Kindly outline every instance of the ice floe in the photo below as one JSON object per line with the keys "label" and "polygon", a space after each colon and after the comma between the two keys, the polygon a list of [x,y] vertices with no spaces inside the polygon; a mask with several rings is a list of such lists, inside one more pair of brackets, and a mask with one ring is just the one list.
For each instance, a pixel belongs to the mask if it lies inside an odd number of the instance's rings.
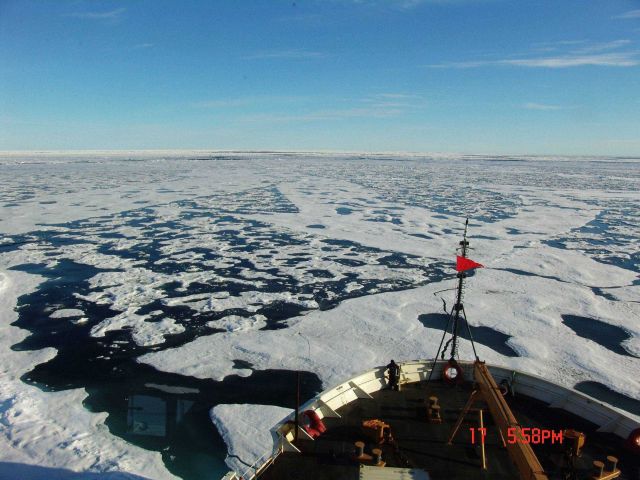
{"label": "ice floe", "polygon": [[223,438],[228,448],[226,463],[229,467],[238,472],[243,471],[252,472],[251,467],[259,460],[271,454],[271,448],[273,441],[270,430],[277,423],[291,413],[290,409],[269,405],[239,404],[220,404],[213,408],[210,413],[213,422]]}

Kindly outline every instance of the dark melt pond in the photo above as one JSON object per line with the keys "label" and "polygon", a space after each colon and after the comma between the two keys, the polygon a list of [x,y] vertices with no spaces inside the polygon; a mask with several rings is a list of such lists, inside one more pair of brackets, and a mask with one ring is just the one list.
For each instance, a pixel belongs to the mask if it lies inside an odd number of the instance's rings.
{"label": "dark melt pond", "polygon": [[573,330],[579,336],[591,340],[612,351],[621,355],[637,357],[626,350],[621,344],[632,336],[622,328],[608,324],[604,322],[586,317],[571,315],[562,315],[562,319],[563,323]]}
{"label": "dark melt pond", "polygon": [[353,211],[352,209],[345,207],[338,207],[337,209],[336,207],[336,212],[341,215],[348,215],[352,213]]}

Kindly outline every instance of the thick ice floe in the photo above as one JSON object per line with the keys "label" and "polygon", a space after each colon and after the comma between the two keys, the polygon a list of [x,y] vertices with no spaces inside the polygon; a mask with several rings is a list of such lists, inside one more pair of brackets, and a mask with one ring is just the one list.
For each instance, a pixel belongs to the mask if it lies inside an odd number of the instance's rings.
{"label": "thick ice floe", "polygon": [[80,317],[84,315],[84,311],[77,309],[61,309],[53,312],[50,316],[50,318],[63,318],[76,317]]}
{"label": "thick ice floe", "polygon": [[263,315],[254,315],[250,317],[244,317],[236,315],[230,315],[207,323],[208,327],[219,328],[232,332],[232,331],[251,330],[258,330],[266,326],[266,317]]}
{"label": "thick ice floe", "polygon": [[269,448],[264,448],[273,444],[270,428],[291,413],[290,409],[269,405],[235,404],[222,404],[213,408],[210,414],[213,421],[228,447],[227,464],[235,471],[249,471],[256,461],[271,453]]}
{"label": "thick ice floe", "polygon": [[[0,316],[2,373],[0,395],[0,461],[42,465],[76,471],[125,471],[151,478],[171,478],[158,452],[143,450],[109,433],[104,423],[107,413],[91,413],[82,406],[88,392],[66,386],[63,372],[40,389],[22,382],[37,366],[53,361],[58,353],[43,336],[29,343],[28,333],[10,323],[48,327],[56,336],[83,330],[103,359],[132,357],[163,372],[214,380],[250,379],[252,374],[269,369],[301,370],[317,374],[325,388],[392,358],[400,360],[434,356],[442,333],[419,316],[442,313],[441,296],[451,304],[451,292],[433,293],[453,286],[453,262],[465,215],[470,215],[471,256],[487,266],[469,279],[465,303],[471,325],[496,333],[477,348],[482,359],[533,373],[567,386],[594,381],[632,399],[640,398],[640,296],[638,240],[640,236],[640,160],[461,157],[457,156],[293,154],[130,152],[119,154],[0,155]],[[229,449],[228,465],[237,468],[263,454],[269,427],[288,412],[281,405],[252,406],[249,394],[242,405],[216,405],[211,414]],[[50,293],[36,319],[24,318],[30,307],[22,295],[41,292],[45,281]],[[196,395],[200,390],[157,381],[144,386],[167,395]],[[594,336],[600,324],[619,333],[616,347]],[[470,346],[463,341],[460,356],[470,356]],[[506,342],[508,349],[498,347],[490,342]]]}

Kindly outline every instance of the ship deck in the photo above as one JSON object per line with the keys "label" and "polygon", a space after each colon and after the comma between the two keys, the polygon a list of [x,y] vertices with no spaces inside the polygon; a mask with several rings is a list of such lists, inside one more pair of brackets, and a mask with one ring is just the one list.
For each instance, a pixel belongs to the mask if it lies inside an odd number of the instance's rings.
{"label": "ship deck", "polygon": [[[354,458],[355,442],[365,441],[365,453],[371,454],[373,448],[380,448],[387,467],[418,468],[427,471],[432,479],[490,479],[495,480],[519,478],[487,409],[481,402],[475,403],[474,408],[484,408],[484,424],[487,429],[485,443],[487,470],[481,470],[481,455],[479,435],[472,444],[470,427],[479,428],[479,415],[477,410],[468,413],[451,446],[446,444],[449,434],[471,393],[470,383],[453,387],[440,381],[431,381],[427,391],[425,382],[404,384],[401,391],[381,390],[373,393],[371,399],[358,399],[338,409],[339,418],[323,418],[327,431],[315,440],[299,438],[296,444],[302,453],[283,453],[259,478],[266,480],[353,480],[359,478],[359,462]],[[551,408],[543,402],[517,394],[506,398],[509,405],[522,427],[548,429],[556,432],[570,428],[586,433],[586,442],[582,456],[575,460],[577,479],[592,477],[594,460],[602,460],[608,467],[607,456],[617,457],[622,480],[640,480],[640,459],[624,450],[622,440],[613,434],[597,432],[597,425],[561,409]],[[564,446],[546,439],[544,443],[531,445],[550,479],[571,478],[563,476]],[[377,445],[362,426],[362,421],[378,419],[390,425],[395,444]],[[439,424],[428,423],[425,399],[433,395],[438,396],[443,422]]]}

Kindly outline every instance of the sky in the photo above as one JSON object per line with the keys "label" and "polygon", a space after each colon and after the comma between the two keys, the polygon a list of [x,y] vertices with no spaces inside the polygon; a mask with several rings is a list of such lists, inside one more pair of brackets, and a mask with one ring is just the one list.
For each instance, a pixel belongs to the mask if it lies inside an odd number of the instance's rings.
{"label": "sky", "polygon": [[160,0],[95,1],[0,0],[0,150],[138,149],[297,150],[449,152],[488,154],[531,154],[640,156],[640,0],[222,0],[218,1]]}

